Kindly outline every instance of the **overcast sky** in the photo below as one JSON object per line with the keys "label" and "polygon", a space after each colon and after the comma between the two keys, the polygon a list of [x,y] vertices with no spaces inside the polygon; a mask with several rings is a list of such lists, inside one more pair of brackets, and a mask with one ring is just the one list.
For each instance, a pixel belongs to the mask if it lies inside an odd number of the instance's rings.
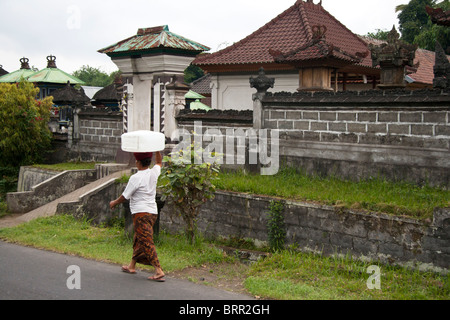
{"label": "overcast sky", "polygon": [[[70,73],[86,65],[98,68],[108,73],[118,69],[106,55],[98,53],[98,50],[134,35],[139,28],[168,25],[170,31],[210,47],[211,52],[240,40],[258,29],[294,4],[296,0],[172,0],[168,1],[144,0],[110,0],[106,1],[94,0],[0,0],[0,63],[6,71],[12,72],[20,68],[19,59],[25,56],[30,59],[30,65],[39,69],[46,68],[46,57],[51,54],[56,56],[58,68]],[[395,7],[400,4],[406,4],[410,0],[323,0],[323,7],[356,34],[366,34],[377,29],[390,30],[394,24],[398,27],[398,21]]]}

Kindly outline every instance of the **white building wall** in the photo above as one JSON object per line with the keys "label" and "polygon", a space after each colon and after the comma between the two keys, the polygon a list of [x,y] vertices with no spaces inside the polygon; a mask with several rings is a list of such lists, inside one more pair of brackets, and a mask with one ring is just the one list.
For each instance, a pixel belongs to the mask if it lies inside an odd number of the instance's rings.
{"label": "white building wall", "polygon": [[[213,75],[211,78],[212,100],[212,109],[227,110],[231,109],[238,110],[253,110],[252,94],[256,93],[256,89],[250,87],[249,78],[250,80],[251,75]],[[296,92],[299,86],[299,75],[296,73],[292,74],[269,74],[268,77],[275,78],[275,85],[273,89],[269,89],[269,92],[279,92],[283,91],[290,92]],[[252,77],[258,77],[257,73]]]}

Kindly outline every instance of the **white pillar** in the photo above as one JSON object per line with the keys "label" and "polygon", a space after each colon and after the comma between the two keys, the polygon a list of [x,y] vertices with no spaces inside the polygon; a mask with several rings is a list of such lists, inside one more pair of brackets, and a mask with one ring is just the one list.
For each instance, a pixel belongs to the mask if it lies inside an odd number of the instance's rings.
{"label": "white pillar", "polygon": [[142,80],[140,76],[134,76],[133,78],[134,104],[128,108],[128,132],[143,130],[151,130],[151,103],[152,99],[151,95],[152,91],[152,79],[153,77]]}

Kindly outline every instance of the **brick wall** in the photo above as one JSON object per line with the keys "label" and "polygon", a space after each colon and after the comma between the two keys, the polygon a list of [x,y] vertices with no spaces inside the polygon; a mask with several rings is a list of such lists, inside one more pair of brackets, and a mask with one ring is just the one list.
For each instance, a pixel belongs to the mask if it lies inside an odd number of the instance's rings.
{"label": "brick wall", "polygon": [[450,112],[448,107],[425,109],[410,108],[369,110],[356,107],[349,107],[332,110],[319,108],[315,110],[310,108],[298,108],[293,109],[271,106],[264,111],[264,128],[279,129],[285,132],[295,131],[303,140],[323,142],[338,142],[358,144],[371,144],[414,147],[450,150]]}
{"label": "brick wall", "polygon": [[313,93],[268,93],[260,102],[262,109],[261,127],[280,130],[280,154],[285,164],[302,168],[309,174],[334,175],[349,179],[356,180],[379,176],[392,180],[406,180],[414,183],[450,187],[450,93],[439,90],[405,91],[374,91],[363,92]]}
{"label": "brick wall", "polygon": [[123,117],[121,112],[113,112],[107,108],[98,109],[88,108],[77,110],[74,122],[78,122],[74,126],[73,142],[70,148],[70,153],[72,158],[80,158],[85,161],[114,161],[117,151],[120,147],[121,143],[121,136],[123,132]]}
{"label": "brick wall", "polygon": [[[384,263],[406,265],[437,270],[447,270],[450,262],[449,231],[450,209],[436,209],[432,223],[402,217],[398,217],[377,213],[365,213],[348,210],[337,210],[333,207],[308,203],[283,200],[285,225],[287,234],[286,245],[297,244],[300,250],[317,252],[325,255],[338,254],[350,254],[356,257],[364,257]],[[201,207],[197,223],[198,229],[206,235],[214,237],[233,237],[246,238],[268,242],[268,232],[267,225],[270,200],[280,200],[269,197],[218,191],[214,200],[206,203]],[[185,230],[183,220],[176,213],[171,205],[166,204],[162,210],[160,218],[162,227],[173,232]]]}

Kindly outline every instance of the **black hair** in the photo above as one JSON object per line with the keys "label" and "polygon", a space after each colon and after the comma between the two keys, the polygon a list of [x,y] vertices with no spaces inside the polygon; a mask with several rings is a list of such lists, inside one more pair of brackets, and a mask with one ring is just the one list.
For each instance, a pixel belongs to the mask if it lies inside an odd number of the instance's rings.
{"label": "black hair", "polygon": [[147,167],[150,166],[152,159],[153,158],[147,158],[140,160],[141,164],[143,167]]}

